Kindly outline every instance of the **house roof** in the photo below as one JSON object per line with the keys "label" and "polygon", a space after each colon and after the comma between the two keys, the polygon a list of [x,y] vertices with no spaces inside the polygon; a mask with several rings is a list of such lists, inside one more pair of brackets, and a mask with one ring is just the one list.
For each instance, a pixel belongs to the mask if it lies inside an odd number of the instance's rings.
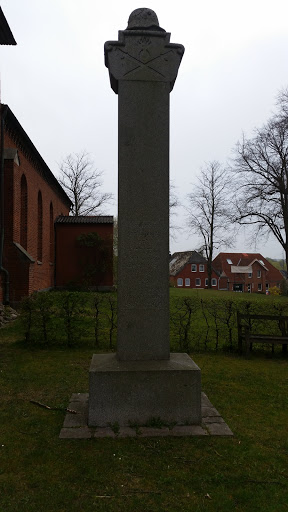
{"label": "house roof", "polygon": [[11,30],[4,14],[0,6],[0,44],[3,45],[15,45],[17,44],[15,40]]}
{"label": "house roof", "polygon": [[66,224],[113,224],[113,216],[65,216],[61,215],[56,218],[55,222],[57,223]]}
{"label": "house roof", "polygon": [[27,158],[32,162],[34,167],[40,175],[49,185],[67,206],[69,208],[71,207],[72,203],[64,190],[47,165],[27,134],[7,104],[1,104],[1,108],[2,122],[4,119],[5,130],[11,137],[17,146]]}
{"label": "house roof", "polygon": [[251,264],[251,266],[256,262],[261,265],[264,269],[268,271],[267,265],[266,267],[263,260],[263,258],[260,254],[261,258],[262,259],[258,259],[256,258],[251,262],[250,266]]}
{"label": "house roof", "polygon": [[265,265],[269,262],[259,253],[219,253],[219,254],[215,259],[219,257],[220,256],[222,261],[226,260],[231,260],[231,261],[230,265],[239,266],[251,266],[251,265],[256,259],[261,265],[267,266]]}
{"label": "house roof", "polygon": [[184,252],[177,252],[172,255],[170,259],[169,266],[169,272],[171,276],[174,276],[178,274],[183,268],[185,266],[188,264],[197,263],[207,263],[207,261],[202,255],[195,251],[186,251]]}

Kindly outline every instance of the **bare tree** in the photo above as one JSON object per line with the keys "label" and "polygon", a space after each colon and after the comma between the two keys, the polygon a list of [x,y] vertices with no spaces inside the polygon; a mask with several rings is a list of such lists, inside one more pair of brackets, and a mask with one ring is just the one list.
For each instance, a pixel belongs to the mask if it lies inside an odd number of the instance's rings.
{"label": "bare tree", "polygon": [[169,210],[171,215],[175,214],[175,209],[180,206],[180,202],[178,196],[176,192],[176,186],[174,183],[170,182],[169,197]]}
{"label": "bare tree", "polygon": [[87,152],[83,151],[82,152],[68,155],[63,161],[60,166],[61,175],[59,179],[60,184],[62,185],[73,204],[71,212],[75,216],[80,215],[99,214],[103,214],[103,206],[109,202],[112,198],[112,193],[101,193],[102,179],[103,172],[95,170],[94,164]]}
{"label": "bare tree", "polygon": [[278,98],[278,110],[262,128],[256,129],[254,137],[250,139],[243,137],[236,147],[236,154],[233,167],[238,181],[235,202],[237,210],[236,219],[241,225],[251,225],[255,228],[253,232],[254,237],[273,235],[285,251],[287,265],[288,259],[288,90],[281,92]]}
{"label": "bare tree", "polygon": [[170,182],[169,193],[169,219],[170,237],[175,240],[176,238],[177,233],[178,233],[183,229],[175,224],[172,220],[173,218],[174,220],[177,215],[177,210],[181,205],[179,198],[176,191],[176,186],[174,183]]}
{"label": "bare tree", "polygon": [[276,117],[280,118],[278,119],[283,119],[288,118],[288,88],[286,88],[281,90],[278,94],[276,99],[276,103],[278,108],[278,110],[276,113]]}
{"label": "bare tree", "polygon": [[200,237],[202,243],[199,251],[203,252],[207,260],[208,283],[208,287],[211,288],[213,251],[221,246],[233,245],[233,239],[230,233],[230,227],[231,217],[229,205],[230,181],[226,171],[217,161],[213,161],[206,164],[206,168],[202,168],[198,181],[193,190],[188,196],[189,203],[188,212],[188,225],[190,230]]}

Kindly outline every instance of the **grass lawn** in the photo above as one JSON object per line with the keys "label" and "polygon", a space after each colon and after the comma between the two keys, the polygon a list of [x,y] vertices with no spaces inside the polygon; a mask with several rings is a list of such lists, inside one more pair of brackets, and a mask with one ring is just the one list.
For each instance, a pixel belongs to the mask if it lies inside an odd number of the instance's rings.
{"label": "grass lawn", "polygon": [[0,458],[0,512],[62,512],[97,511],[153,512],[212,511],[279,512],[288,510],[288,442],[287,431],[288,409],[288,359],[278,355],[273,358],[255,354],[250,360],[235,355],[204,353],[190,354],[202,370],[203,389],[233,431],[235,438],[174,438],[63,440],[58,438],[65,414],[64,410],[47,410],[29,402],[35,400],[53,407],[66,408],[72,392],[88,392],[88,371],[93,349],[29,348],[15,342],[17,323],[0,330],[0,379],[1,387]]}

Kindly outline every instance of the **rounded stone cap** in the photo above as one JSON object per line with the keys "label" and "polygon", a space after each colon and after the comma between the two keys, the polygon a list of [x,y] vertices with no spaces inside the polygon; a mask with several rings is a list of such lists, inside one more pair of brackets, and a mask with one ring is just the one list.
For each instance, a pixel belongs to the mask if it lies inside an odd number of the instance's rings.
{"label": "rounded stone cap", "polygon": [[150,29],[155,30],[159,30],[163,31],[163,29],[159,26],[159,22],[156,13],[152,9],[146,8],[138,8],[131,13],[128,20],[128,25],[127,30],[147,29],[146,30]]}

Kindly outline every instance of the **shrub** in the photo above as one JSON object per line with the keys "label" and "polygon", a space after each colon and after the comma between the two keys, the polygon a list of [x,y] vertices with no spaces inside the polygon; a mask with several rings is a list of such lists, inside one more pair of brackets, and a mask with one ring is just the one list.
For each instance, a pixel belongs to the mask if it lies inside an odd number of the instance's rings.
{"label": "shrub", "polygon": [[21,320],[24,327],[24,333],[26,342],[50,344],[54,340],[55,336],[54,322],[55,316],[54,302],[50,292],[35,293],[21,301]]}
{"label": "shrub", "polygon": [[272,286],[274,287],[270,287],[269,290],[269,294],[272,295],[277,296],[281,294],[281,289],[276,286]]}
{"label": "shrub", "polygon": [[[82,344],[108,350],[113,350],[115,346],[115,336],[117,329],[117,297],[115,293],[101,293],[66,291],[64,292],[46,292],[36,293],[22,301],[21,314],[21,319],[24,337],[27,343],[35,343],[48,346],[54,343],[71,347]],[[211,294],[206,293],[200,294],[175,295],[172,289],[170,304],[170,328],[171,350],[189,352],[207,350],[236,350],[238,346],[237,311],[246,314],[270,314],[276,316],[284,316],[288,314],[288,302],[285,298],[276,296],[270,297],[256,295],[252,298],[248,295],[231,294],[218,292]],[[273,321],[269,322],[249,319],[250,327],[264,333],[275,333],[278,329]]]}
{"label": "shrub", "polygon": [[64,322],[66,338],[68,347],[71,347],[76,341],[80,341],[83,333],[83,317],[85,313],[85,295],[80,292],[72,292],[66,291],[61,294],[57,295],[60,299],[59,304],[59,314]]}

